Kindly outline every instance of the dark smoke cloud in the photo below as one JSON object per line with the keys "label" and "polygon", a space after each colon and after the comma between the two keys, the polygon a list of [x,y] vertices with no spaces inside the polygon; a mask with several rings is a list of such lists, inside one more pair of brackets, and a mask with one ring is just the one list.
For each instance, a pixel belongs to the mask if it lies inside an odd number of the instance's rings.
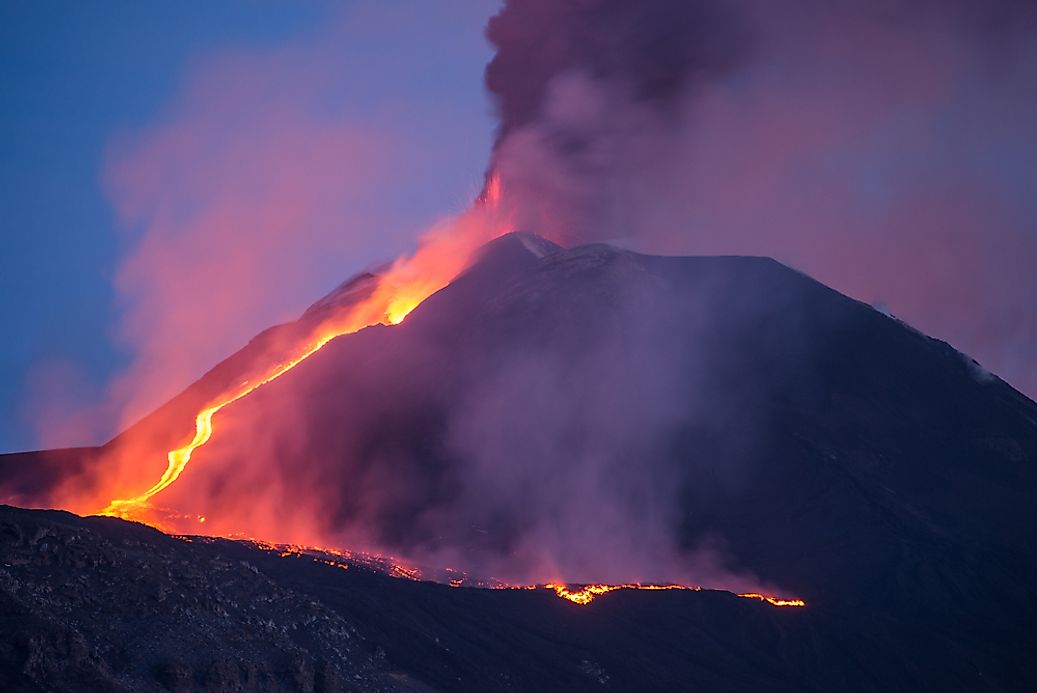
{"label": "dark smoke cloud", "polygon": [[1037,272],[1037,5],[1029,2],[927,1],[842,2],[726,0],[722,2],[509,0],[486,32],[498,51],[485,76],[501,120],[492,168],[501,175],[506,201],[524,227],[564,242],[626,239],[641,250],[666,253],[770,255],[857,298],[880,304],[926,332],[948,340],[1033,396],[1037,391]]}
{"label": "dark smoke cloud", "polygon": [[497,99],[501,138],[541,117],[553,80],[568,71],[582,70],[595,79],[625,84],[632,98],[651,104],[654,109],[667,110],[677,105],[693,82],[729,72],[742,56],[736,24],[727,17],[727,9],[718,4],[675,0],[630,3],[622,0],[591,0],[587,2],[558,2],[554,0],[529,0],[510,3],[488,23],[487,37],[499,50],[485,72],[487,86]]}

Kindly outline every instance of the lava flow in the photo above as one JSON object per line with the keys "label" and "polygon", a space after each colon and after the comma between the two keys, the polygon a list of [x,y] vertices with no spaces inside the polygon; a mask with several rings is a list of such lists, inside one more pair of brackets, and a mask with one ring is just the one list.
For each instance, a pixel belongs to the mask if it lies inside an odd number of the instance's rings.
{"label": "lava flow", "polygon": [[[151,498],[176,481],[190,460],[194,450],[208,442],[213,432],[213,416],[223,408],[249,394],[259,387],[274,380],[320,349],[337,336],[354,332],[370,324],[347,323],[346,327],[330,331],[320,336],[297,357],[275,366],[257,382],[244,381],[237,390],[227,394],[217,403],[201,410],[195,417],[195,433],[193,439],[186,445],[170,451],[167,456],[168,464],[160,479],[146,491],[132,498],[112,500],[99,514],[141,521],[141,512],[146,509]],[[410,310],[400,314],[390,315],[386,312],[386,321],[395,324],[401,321]]]}
{"label": "lava flow", "polygon": [[[353,566],[399,578],[416,581],[431,579],[436,582],[445,582],[454,588],[469,587],[498,590],[550,590],[558,597],[582,606],[589,604],[601,595],[620,590],[661,591],[674,590],[700,592],[706,589],[700,586],[684,585],[673,583],[627,583],[613,584],[599,583],[578,585],[563,583],[520,585],[509,584],[492,578],[485,580],[474,578],[458,570],[449,568],[437,575],[427,575],[419,568],[404,566],[396,558],[360,552],[290,544],[273,544],[260,540],[246,537],[237,539],[257,549],[274,553],[283,558],[307,558],[326,565],[346,570]],[[771,596],[760,593],[734,593],[737,597],[762,601],[776,607],[806,607],[803,599],[789,599]],[[173,535],[179,539],[189,542],[204,538],[181,535]]]}
{"label": "lava flow", "polygon": [[[703,587],[672,584],[652,584],[632,583],[611,585],[607,584],[590,584],[577,587],[564,584],[549,583],[543,586],[553,590],[558,597],[580,605],[586,605],[601,595],[618,590],[646,590],[650,591],[667,590],[677,590],[702,591]],[[778,607],[805,607],[805,601],[798,599],[785,599],[773,597],[757,593],[744,593],[736,595],[741,598],[757,599]]]}
{"label": "lava flow", "polygon": [[599,596],[609,592],[626,589],[647,590],[682,590],[701,591],[702,587],[671,584],[645,584],[635,583],[611,585],[605,584],[590,584],[574,589],[570,585],[564,584],[549,583],[543,587],[552,589],[558,597],[582,605],[588,604]]}
{"label": "lava flow", "polygon": [[261,373],[245,379],[236,387],[225,392],[199,411],[195,417],[194,435],[190,442],[167,453],[167,465],[159,480],[144,492],[128,498],[111,500],[98,514],[143,522],[164,529],[162,522],[148,514],[151,499],[176,481],[190,462],[193,452],[209,441],[214,431],[213,418],[219,411],[279,377],[318,351],[335,338],[377,324],[396,325],[429,296],[446,285],[466,267],[472,251],[509,230],[509,224],[497,211],[500,194],[499,181],[492,175],[484,193],[467,212],[427,232],[414,255],[400,258],[378,279],[377,286],[367,299],[322,323],[290,351],[290,355]]}
{"label": "lava flow", "polygon": [[758,593],[743,593],[736,595],[742,598],[755,599],[767,602],[774,606],[781,607],[803,607],[806,605],[804,600],[798,599],[783,599],[769,596]]}

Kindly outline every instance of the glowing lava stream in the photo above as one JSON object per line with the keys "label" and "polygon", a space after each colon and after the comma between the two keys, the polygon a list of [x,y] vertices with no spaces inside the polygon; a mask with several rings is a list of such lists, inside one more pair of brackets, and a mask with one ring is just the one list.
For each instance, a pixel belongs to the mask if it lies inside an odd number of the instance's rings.
{"label": "glowing lava stream", "polygon": [[[552,589],[558,597],[580,605],[588,604],[600,595],[619,590],[679,590],[702,591],[703,587],[672,584],[651,584],[633,583],[612,585],[604,584],[592,584],[584,585],[578,589],[571,589],[569,585],[550,583],[543,586],[548,589]],[[766,602],[777,607],[806,607],[805,601],[798,599],[785,599],[773,597],[757,593],[743,593],[735,595],[741,598],[755,599]]]}
{"label": "glowing lava stream", "polygon": [[499,177],[490,175],[484,192],[469,210],[426,231],[415,254],[398,258],[387,272],[379,277],[377,286],[369,297],[351,308],[345,316],[320,326],[315,336],[296,356],[274,366],[258,379],[248,378],[235,390],[229,390],[215,403],[205,407],[196,415],[194,437],[189,443],[167,453],[167,467],[158,481],[141,494],[130,498],[112,500],[98,514],[146,522],[162,529],[154,520],[145,520],[139,516],[149,507],[150,499],[176,481],[190,460],[193,452],[213,436],[213,416],[222,409],[282,375],[336,338],[376,324],[396,325],[429,296],[445,286],[466,267],[471,254],[475,249],[511,230],[514,226],[498,209],[501,193]]}
{"label": "glowing lava stream", "polygon": [[[260,381],[252,384],[247,380],[242,383],[242,388],[216,404],[202,409],[196,416],[194,437],[187,445],[169,451],[167,467],[158,482],[141,494],[131,498],[113,500],[97,514],[138,520],[137,513],[147,508],[150,499],[176,481],[187,465],[194,450],[208,442],[213,432],[212,418],[220,410],[244,397],[260,387],[276,379],[319,350],[336,337],[356,332],[373,324],[362,319],[362,312],[355,319],[349,321],[347,326],[337,330],[333,330],[317,339],[302,355],[276,366]],[[415,300],[402,301],[398,299],[390,302],[381,324],[397,325],[422,301]]]}

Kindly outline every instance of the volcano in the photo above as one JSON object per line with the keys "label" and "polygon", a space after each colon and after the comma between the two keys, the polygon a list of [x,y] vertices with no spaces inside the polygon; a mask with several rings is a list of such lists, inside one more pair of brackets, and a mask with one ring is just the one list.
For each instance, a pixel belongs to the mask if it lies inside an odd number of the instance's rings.
{"label": "volcano", "polygon": [[[689,591],[606,594],[586,606],[542,607],[542,592],[489,596],[476,589],[447,590],[366,579],[332,587],[328,576],[292,575],[292,563],[269,556],[242,558],[279,586],[323,603],[336,618],[359,619],[375,649],[408,675],[401,688],[630,688],[645,686],[747,690],[903,689],[1032,690],[1037,684],[1036,650],[1037,518],[1037,405],[956,349],[767,257],[654,257],[602,244],[563,248],[534,235],[515,233],[491,241],[467,270],[396,325],[378,325],[334,339],[295,368],[218,413],[212,440],[198,449],[179,480],[154,498],[171,530],[357,548],[511,584],[625,582],[694,584],[734,592],[758,591],[803,597],[809,605],[795,614]],[[102,447],[0,456],[0,500],[22,506],[59,506],[69,488],[106,490],[105,460],[133,454],[139,467],[161,475],[165,452],[191,437],[193,416],[216,393],[328,313],[368,296],[378,277],[360,274],[314,305],[296,322],[267,330],[164,406]],[[45,523],[56,536],[128,532],[115,521],[30,519],[11,515],[7,551],[34,566],[25,524]],[[488,664],[451,664],[461,683],[428,664],[440,637]],[[59,606],[27,597],[8,565],[4,585],[24,634],[29,613]],[[156,562],[166,539],[150,530],[114,561]],[[661,641],[701,644],[714,632],[714,668]],[[545,654],[560,642],[582,653],[574,670]],[[360,612],[342,606],[352,594],[379,609]],[[639,640],[607,634],[607,628],[651,635]],[[44,579],[42,573],[18,576],[21,585]],[[226,543],[224,554],[258,551]],[[101,580],[97,568],[86,567],[84,580]]]}

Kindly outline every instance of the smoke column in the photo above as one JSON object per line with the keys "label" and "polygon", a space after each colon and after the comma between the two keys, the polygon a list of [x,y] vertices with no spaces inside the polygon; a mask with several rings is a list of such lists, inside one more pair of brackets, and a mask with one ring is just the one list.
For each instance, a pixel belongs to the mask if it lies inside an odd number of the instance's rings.
{"label": "smoke column", "polygon": [[510,0],[488,26],[487,35],[498,51],[485,74],[500,120],[492,167],[501,175],[506,198],[524,226],[561,241],[622,240],[644,251],[675,254],[744,254],[773,256],[858,299],[882,305],[919,329],[950,342],[1034,397],[1037,392],[1037,273],[1037,13],[1037,6],[1027,2],[888,0],[881,2],[649,1],[645,2]]}

